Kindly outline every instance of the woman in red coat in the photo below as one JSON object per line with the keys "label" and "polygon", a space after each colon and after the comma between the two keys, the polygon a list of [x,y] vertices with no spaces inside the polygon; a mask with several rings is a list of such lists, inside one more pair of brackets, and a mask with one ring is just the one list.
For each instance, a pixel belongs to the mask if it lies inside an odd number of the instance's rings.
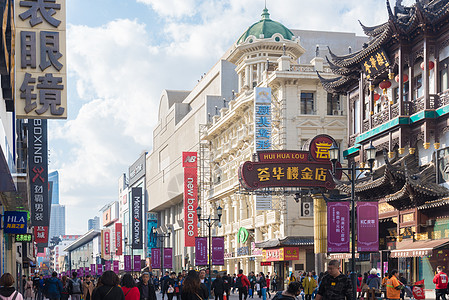
{"label": "woman in red coat", "polygon": [[122,279],[121,283],[121,287],[125,296],[125,300],[140,300],[140,294],[139,290],[136,285],[134,280],[130,274],[125,274]]}

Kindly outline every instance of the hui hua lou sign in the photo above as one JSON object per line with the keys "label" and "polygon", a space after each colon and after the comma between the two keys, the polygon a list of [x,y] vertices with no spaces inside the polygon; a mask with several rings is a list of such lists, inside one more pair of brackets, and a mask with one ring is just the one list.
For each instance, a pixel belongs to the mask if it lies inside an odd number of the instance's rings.
{"label": "hui hua lou sign", "polygon": [[[309,144],[309,151],[257,151],[258,162],[254,162],[248,161],[242,164],[239,169],[239,180],[243,187],[250,190],[272,187],[322,187],[328,189],[335,189],[335,184],[330,173],[332,165],[329,159],[329,149],[335,141],[332,137],[325,135],[319,135],[312,139]],[[336,177],[340,179],[341,173],[337,173]]]}

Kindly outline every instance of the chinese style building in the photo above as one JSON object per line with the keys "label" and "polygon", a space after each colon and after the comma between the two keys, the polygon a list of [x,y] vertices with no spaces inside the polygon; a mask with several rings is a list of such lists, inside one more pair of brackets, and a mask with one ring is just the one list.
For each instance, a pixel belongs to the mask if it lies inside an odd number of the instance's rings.
{"label": "chinese style building", "polygon": [[[449,120],[449,1],[417,1],[412,7],[404,7],[399,0],[393,9],[387,0],[388,20],[384,23],[373,27],[361,26],[370,39],[361,50],[347,55],[339,56],[330,51],[329,64],[334,74],[339,75],[331,79],[321,77],[322,86],[330,93],[347,96],[348,114],[348,148],[343,154],[348,160],[360,166],[364,165],[366,155],[365,150],[371,142],[378,150],[374,172],[358,182],[355,191],[360,200],[378,200],[380,225],[380,253],[367,256],[367,267],[382,267],[383,271],[397,269],[404,274],[409,282],[425,279],[426,288],[433,287],[432,280],[436,266],[441,265],[447,270],[449,266],[449,192],[448,188]],[[343,193],[350,193],[350,184],[340,181],[336,187]]]}

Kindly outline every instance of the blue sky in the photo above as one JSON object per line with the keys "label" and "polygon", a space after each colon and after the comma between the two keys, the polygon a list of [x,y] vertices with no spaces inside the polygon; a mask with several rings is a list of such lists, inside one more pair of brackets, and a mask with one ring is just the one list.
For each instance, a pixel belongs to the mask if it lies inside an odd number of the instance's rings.
{"label": "blue sky", "polygon": [[[67,223],[67,234],[83,234],[87,229],[87,220],[99,214],[98,210],[106,204],[117,199],[117,190],[118,179],[139,156],[142,151],[151,151],[153,129],[156,124],[159,98],[163,89],[192,89],[202,74],[207,72],[231,45],[236,41],[246,28],[259,20],[264,4],[262,0],[67,0],[67,49],[69,118],[65,121],[51,121],[49,126],[50,146],[50,168],[60,170],[60,203],[66,205]],[[301,29],[354,32],[362,34],[357,19],[369,26],[386,21],[385,0],[317,0],[313,1],[297,0],[268,0],[267,5],[273,19],[292,29]]]}

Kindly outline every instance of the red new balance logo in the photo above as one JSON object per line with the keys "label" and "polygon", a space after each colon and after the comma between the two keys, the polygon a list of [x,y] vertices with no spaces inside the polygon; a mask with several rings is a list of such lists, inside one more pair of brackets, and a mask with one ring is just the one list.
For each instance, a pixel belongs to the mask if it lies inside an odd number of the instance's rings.
{"label": "red new balance logo", "polygon": [[187,156],[184,162],[193,163],[196,161],[196,156]]}

